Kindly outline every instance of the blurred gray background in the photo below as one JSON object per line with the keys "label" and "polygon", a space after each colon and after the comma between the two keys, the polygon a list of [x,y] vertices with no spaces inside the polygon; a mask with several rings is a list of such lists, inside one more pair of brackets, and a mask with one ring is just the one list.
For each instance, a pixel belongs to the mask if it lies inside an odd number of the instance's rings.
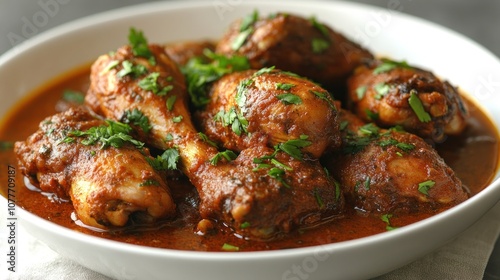
{"label": "blurred gray background", "polygon": [[[160,0],[0,0],[0,55],[25,40],[63,23],[92,14],[120,7]],[[429,20],[461,33],[479,43],[491,51],[498,57],[500,56],[500,0],[375,0],[352,0],[350,1],[385,7],[396,4],[402,7],[401,12]],[[484,280],[500,279],[500,244],[497,245],[484,276]],[[235,0],[219,0],[223,1],[237,1]],[[217,0],[208,0],[213,2]]]}

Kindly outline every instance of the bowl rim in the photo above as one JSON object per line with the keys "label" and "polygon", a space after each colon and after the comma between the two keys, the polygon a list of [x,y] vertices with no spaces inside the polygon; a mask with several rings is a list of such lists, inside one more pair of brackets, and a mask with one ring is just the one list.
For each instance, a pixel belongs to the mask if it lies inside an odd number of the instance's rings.
{"label": "bowl rim", "polygon": [[[39,217],[21,208],[17,208],[22,218],[48,227],[65,234],[68,238],[104,247],[109,250],[117,250],[127,252],[165,257],[187,258],[191,260],[196,259],[206,261],[236,261],[257,259],[261,260],[289,256],[302,256],[310,254],[314,250],[340,251],[352,248],[360,248],[372,243],[402,237],[410,232],[430,226],[449,216],[456,216],[473,204],[487,196],[496,189],[500,189],[500,178],[495,178],[486,188],[464,202],[445,211],[420,221],[411,224],[394,231],[385,232],[369,236],[341,242],[298,248],[233,253],[227,252],[211,252],[156,248],[125,243],[93,236],[69,229]],[[210,5],[207,1],[195,0],[197,1],[183,1],[151,2],[128,6],[80,18],[40,33],[26,40],[10,49],[0,56],[0,68],[21,54],[41,43],[56,37],[62,36],[76,29],[86,28],[103,24],[123,17],[125,13],[132,13],[137,16],[147,13],[153,12],[155,7],[166,7],[170,10],[174,9],[190,9]],[[398,15],[444,31],[473,45],[484,53],[491,56],[500,66],[500,60],[489,50],[469,38],[450,29],[417,17],[393,11]],[[313,0],[306,3],[317,5],[333,5],[366,9],[367,8],[380,11],[385,9],[371,5],[352,2],[336,1],[332,2],[326,1]],[[253,1],[242,1],[242,5],[260,5],[276,4],[280,1],[251,0]],[[304,0],[289,0],[286,5],[304,5]],[[7,201],[2,195],[0,201]],[[8,110],[2,117],[9,114]],[[496,175],[500,172],[497,167]]]}

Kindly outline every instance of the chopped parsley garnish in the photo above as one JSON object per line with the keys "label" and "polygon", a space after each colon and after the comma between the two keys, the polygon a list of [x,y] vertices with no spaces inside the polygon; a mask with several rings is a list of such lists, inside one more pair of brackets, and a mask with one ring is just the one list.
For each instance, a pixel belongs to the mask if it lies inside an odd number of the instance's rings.
{"label": "chopped parsley garnish", "polygon": [[310,21],[313,27],[317,29],[322,34],[323,38],[313,38],[311,42],[312,51],[315,53],[321,53],[330,47],[330,42],[331,40],[329,32],[327,27],[324,25],[318,22],[315,17],[310,17]]}
{"label": "chopped parsley garnish", "polygon": [[122,78],[126,76],[131,76],[132,78],[136,78],[147,73],[147,69],[144,65],[140,64],[134,64],[131,62],[127,60],[126,60],[121,63],[122,67],[122,68],[117,74],[118,78]]}
{"label": "chopped parsley garnish", "polygon": [[160,184],[157,180],[149,179],[147,180],[146,180],[139,185],[141,186],[159,186]]}
{"label": "chopped parsley garnish", "polygon": [[390,139],[381,140],[379,143],[378,141],[378,145],[384,148],[390,146],[395,146],[400,149],[406,152],[413,150],[415,147],[413,144],[400,142],[393,138],[388,138]]}
{"label": "chopped parsley garnish", "polygon": [[242,115],[246,112],[246,92],[247,88],[253,84],[253,80],[251,79],[245,79],[238,84],[237,88],[237,92],[235,97],[236,103],[238,106]]}
{"label": "chopped parsley garnish", "polygon": [[252,27],[245,30],[246,31],[241,31],[236,37],[232,43],[231,48],[235,51],[239,49],[245,42],[250,35],[254,30]]}
{"label": "chopped parsley garnish", "polygon": [[113,69],[119,65],[120,63],[120,61],[118,60],[113,60],[109,62],[107,66],[103,69],[102,73],[106,73],[112,69]]}
{"label": "chopped parsley garnish", "polygon": [[390,218],[391,219],[393,215],[391,214],[385,214],[381,216],[381,220],[386,223],[386,230],[389,231],[396,229],[398,228],[393,226],[391,224]]}
{"label": "chopped parsley garnish", "polygon": [[382,63],[373,70],[373,74],[379,74],[391,71],[392,70],[399,67],[400,68],[404,68],[411,69],[412,67],[408,65],[406,61],[399,61],[401,62],[391,60],[389,59],[382,59]]}
{"label": "chopped parsley garnish", "polygon": [[358,128],[358,132],[363,136],[353,135],[348,135],[345,142],[346,144],[344,148],[342,149],[343,153],[348,154],[354,154],[363,150],[367,146],[375,139],[376,139],[380,136],[378,127],[372,123],[369,123]]}
{"label": "chopped parsley garnish", "polygon": [[285,173],[285,170],[282,169],[277,167],[271,167],[269,171],[268,170],[268,175],[273,178],[280,182],[281,184],[287,188],[291,188],[291,186],[287,183],[285,181],[283,177]]}
{"label": "chopped parsley garnish", "polygon": [[332,109],[336,111],[337,109],[334,104],[329,97],[331,95],[327,92],[322,92],[310,90],[310,92],[314,94],[317,97],[325,101],[329,104]]}
{"label": "chopped parsley garnish", "polygon": [[319,193],[319,189],[317,188],[316,187],[313,191],[314,196],[318,205],[320,209],[324,208],[324,204],[322,199]]}
{"label": "chopped parsley garnish", "polygon": [[222,250],[227,251],[239,251],[240,249],[239,247],[226,243],[224,243],[221,248]]}
{"label": "chopped parsley garnish", "polygon": [[12,150],[14,146],[14,143],[9,141],[0,141],[0,151],[3,151]]}
{"label": "chopped parsley garnish", "polygon": [[335,195],[335,199],[338,201],[340,199],[341,193],[341,187],[340,183],[335,180],[334,182],[335,186],[335,191],[336,191]]}
{"label": "chopped parsley garnish", "polygon": [[172,133],[168,133],[165,139],[166,142],[171,141],[175,138],[174,137]]}
{"label": "chopped parsley garnish", "polygon": [[431,116],[425,110],[422,103],[417,94],[415,90],[410,91],[410,96],[408,100],[410,106],[417,116],[420,122],[428,122],[432,120]]}
{"label": "chopped parsley garnish", "polygon": [[312,51],[315,53],[321,53],[329,48],[330,44],[328,41],[322,38],[313,38],[311,42]]}
{"label": "chopped parsley garnish", "polygon": [[139,109],[135,108],[131,111],[129,110],[125,111],[123,118],[122,116],[122,121],[127,124],[132,124],[140,127],[146,134],[150,131],[152,127],[149,122],[149,120]]}
{"label": "chopped parsley garnish", "polygon": [[214,117],[215,120],[221,122],[223,126],[227,126],[231,125],[231,129],[236,135],[241,136],[242,133],[247,132],[248,122],[242,115],[237,113],[234,107],[231,107],[231,108],[229,112],[225,112],[224,110],[219,111]]}
{"label": "chopped parsley garnish", "polygon": [[315,28],[320,31],[323,36],[328,38],[329,37],[329,33],[328,28],[324,25],[318,22],[316,18],[313,15],[310,19],[310,21],[314,28]]}
{"label": "chopped parsley garnish", "polygon": [[364,184],[365,191],[366,190],[370,190],[371,179],[369,176],[365,179]]}
{"label": "chopped parsley garnish", "polygon": [[208,104],[210,100],[207,95],[208,89],[208,85],[225,75],[237,71],[241,71],[250,69],[250,65],[248,59],[243,56],[235,56],[227,57],[223,55],[218,55],[207,49],[204,54],[209,60],[208,62],[200,57],[193,58],[181,69],[186,78],[188,92],[192,103],[195,107],[200,108]]}
{"label": "chopped parsley garnish", "polygon": [[365,135],[370,136],[378,136],[380,129],[376,125],[372,123],[369,123],[362,126],[358,129],[358,131]]}
{"label": "chopped parsley garnish", "polygon": [[81,92],[73,90],[67,89],[63,91],[62,99],[64,100],[64,101],[76,104],[81,105],[83,104],[85,99],[85,95]]}
{"label": "chopped parsley garnish", "polygon": [[172,111],[173,107],[177,97],[175,95],[171,95],[173,96],[168,97],[166,103],[167,109],[170,111]]}
{"label": "chopped parsley garnish", "polygon": [[156,170],[161,171],[172,170],[176,170],[177,168],[177,164],[180,157],[180,156],[179,152],[177,148],[169,148],[155,158],[146,158],[149,164]]}
{"label": "chopped parsley garnish", "polygon": [[252,13],[243,18],[240,27],[240,32],[249,29],[258,19],[259,15],[257,10],[254,10]]}
{"label": "chopped parsley garnish", "polygon": [[159,79],[160,73],[158,72],[153,72],[146,76],[146,77],[139,81],[138,86],[143,89],[146,90],[150,91],[159,96],[164,96],[170,91],[174,88],[170,85],[163,87],[159,84],[158,77]]}
{"label": "chopped parsley garnish", "polygon": [[117,148],[121,147],[128,142],[134,145],[139,148],[143,148],[144,143],[134,139],[130,134],[132,132],[132,128],[127,124],[122,123],[109,120],[105,120],[107,125],[103,125],[95,127],[92,127],[85,131],[75,130],[69,131],[65,138],[61,139],[60,143],[71,143],[75,141],[74,137],[85,138],[80,142],[84,145],[93,145],[99,143],[101,144],[101,150],[110,146]]}
{"label": "chopped parsley garnish", "polygon": [[276,83],[275,85],[276,89],[288,91],[294,87],[296,86],[294,84],[284,83]]}
{"label": "chopped parsley garnish", "polygon": [[376,112],[369,110],[371,109],[366,109],[364,110],[366,114],[366,115],[369,120],[374,121],[378,119],[379,119],[379,114]]}
{"label": "chopped parsley garnish", "polygon": [[148,59],[151,65],[155,65],[156,63],[155,59],[152,53],[149,48],[147,39],[144,36],[142,31],[139,31],[134,28],[130,28],[128,37],[129,43],[132,49],[132,51],[135,56],[139,56]]}
{"label": "chopped parsley garnish", "polygon": [[237,51],[245,42],[250,35],[254,30],[253,25],[258,19],[259,16],[257,11],[255,9],[254,12],[251,14],[243,18],[239,29],[239,33],[233,41],[231,46],[232,50]]}
{"label": "chopped parsley garnish", "polygon": [[364,99],[362,98],[364,97],[367,90],[367,86],[361,86],[356,89],[356,93],[358,100]]}
{"label": "chopped parsley garnish", "polygon": [[[273,70],[274,72],[275,66],[270,66],[272,67],[265,67],[260,69],[252,75],[254,76],[252,77],[256,77],[267,73],[271,73]],[[283,73],[285,72],[281,72],[279,73]]]}
{"label": "chopped parsley garnish", "polygon": [[418,191],[426,195],[428,195],[428,192],[435,184],[436,183],[432,180],[429,180],[422,182],[418,184]]}
{"label": "chopped parsley garnish", "polygon": [[389,93],[390,89],[390,85],[387,84],[383,82],[374,85],[374,90],[376,91],[376,95],[373,97],[377,100],[379,100],[384,96]]}
{"label": "chopped parsley garnish", "polygon": [[299,139],[292,139],[287,141],[283,143],[278,144],[276,147],[280,150],[288,154],[294,158],[300,160],[304,159],[302,153],[300,149],[309,146],[313,143],[312,142],[308,140],[307,141],[308,137],[307,135],[301,135]]}
{"label": "chopped parsley garnish", "polygon": [[237,154],[230,150],[225,150],[227,151],[219,152],[211,159],[210,158],[210,163],[213,165],[217,165],[220,160],[224,158],[225,159],[229,162],[237,158]]}
{"label": "chopped parsley garnish", "polygon": [[178,123],[182,121],[183,117],[182,115],[178,115],[180,116],[176,116],[172,118],[172,120],[174,123]]}
{"label": "chopped parsley garnish", "polygon": [[283,177],[286,171],[291,171],[292,168],[278,161],[275,157],[279,151],[276,147],[275,150],[271,155],[263,156],[259,158],[254,158],[253,161],[258,166],[252,170],[255,172],[262,169],[268,169],[268,175],[273,178],[277,180],[281,183],[287,188],[290,188],[290,185],[286,183]]}
{"label": "chopped parsley garnish", "polygon": [[202,141],[214,147],[217,147],[217,144],[209,139],[207,135],[201,132],[198,132],[198,135]]}
{"label": "chopped parsley garnish", "polygon": [[300,96],[290,93],[284,93],[286,94],[282,94],[275,96],[286,105],[290,105],[292,104],[297,105],[302,104],[302,100],[300,97]]}
{"label": "chopped parsley garnish", "polygon": [[250,227],[251,226],[250,222],[245,222],[240,225],[240,229],[245,229]]}

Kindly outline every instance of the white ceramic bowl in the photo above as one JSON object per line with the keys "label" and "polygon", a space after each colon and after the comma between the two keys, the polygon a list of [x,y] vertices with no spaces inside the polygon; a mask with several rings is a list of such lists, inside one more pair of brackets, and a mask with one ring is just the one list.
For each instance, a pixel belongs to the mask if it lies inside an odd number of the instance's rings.
{"label": "white ceramic bowl", "polygon": [[[455,33],[430,23],[395,12],[404,8],[400,5],[387,10],[357,4],[338,2],[287,1],[227,1],[154,3],[107,12],[70,23],[40,35],[14,48],[0,58],[0,117],[4,114],[27,93],[64,72],[91,61],[99,55],[125,44],[129,27],[133,26],[144,31],[150,42],[172,42],[190,39],[219,38],[231,21],[248,14],[256,8],[263,14],[281,11],[316,17],[378,54],[389,55],[396,59],[406,59],[409,63],[430,69],[465,90],[490,114],[496,125],[500,128],[500,85],[500,61],[482,47]],[[373,277],[388,272],[417,259],[434,250],[467,228],[495,204],[500,198],[500,174],[496,174],[494,182],[483,191],[460,205],[433,217],[397,230],[351,241],[306,248],[261,252],[219,253],[193,252],[148,248],[110,241],[71,231],[18,209],[22,224],[29,232],[50,246],[53,250],[93,270],[117,279],[306,279],[357,279]],[[299,269],[304,275],[295,274],[294,267]],[[6,199],[0,199],[3,205]]]}

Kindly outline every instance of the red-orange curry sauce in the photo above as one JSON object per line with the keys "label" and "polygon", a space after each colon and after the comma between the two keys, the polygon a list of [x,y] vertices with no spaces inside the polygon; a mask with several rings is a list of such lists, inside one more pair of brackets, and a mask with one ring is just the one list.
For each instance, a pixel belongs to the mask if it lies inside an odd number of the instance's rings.
{"label": "red-orange curry sauce", "polygon": [[[138,245],[185,250],[212,251],[220,251],[225,243],[238,247],[240,251],[254,251],[292,248],[338,242],[372,235],[387,231],[387,223],[379,216],[368,216],[351,209],[343,218],[326,223],[311,229],[300,230],[278,239],[264,242],[244,240],[223,229],[214,234],[200,235],[196,233],[196,225],[200,219],[197,209],[197,192],[185,178],[172,179],[168,182],[178,205],[178,215],[174,220],[164,221],[154,227],[138,230],[127,230],[119,232],[96,232],[78,225],[71,218],[73,208],[70,202],[60,202],[38,192],[26,189],[21,171],[17,170],[15,195],[18,206],[45,219],[73,230],[100,237]],[[0,164],[3,171],[0,174],[0,190],[3,196],[7,194],[8,170],[9,166],[17,168],[17,161],[10,144],[16,141],[24,140],[38,129],[38,125],[44,118],[57,112],[56,107],[64,91],[69,89],[85,93],[89,85],[89,69],[88,64],[53,81],[29,95],[10,111],[0,125]],[[468,126],[464,134],[459,137],[452,137],[436,147],[440,154],[474,195],[484,189],[491,181],[498,167],[499,155],[499,139],[497,130],[485,114],[471,102],[466,100],[471,114]],[[402,227],[438,213],[425,213],[427,214],[393,215],[390,221],[392,227]]]}

